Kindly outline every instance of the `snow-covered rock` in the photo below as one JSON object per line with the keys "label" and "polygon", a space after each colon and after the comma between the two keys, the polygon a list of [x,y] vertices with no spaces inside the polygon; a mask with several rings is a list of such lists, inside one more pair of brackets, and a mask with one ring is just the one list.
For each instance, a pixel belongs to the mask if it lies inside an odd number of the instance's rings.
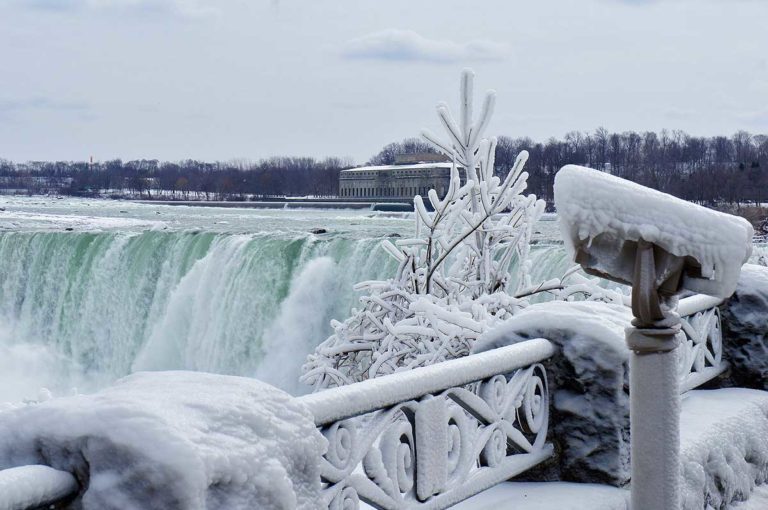
{"label": "snow-covered rock", "polygon": [[320,489],[320,460],[327,443],[317,430],[310,413],[286,393],[253,379],[188,372],[135,373],[119,381],[113,386],[93,395],[61,398],[0,413],[0,469],[32,464],[42,464],[73,473],[84,490],[81,508],[98,510],[199,509],[314,509]]}
{"label": "snow-covered rock", "polygon": [[600,483],[618,486],[627,484],[630,478],[629,447],[628,350],[625,343],[624,330],[630,323],[632,317],[628,307],[597,302],[570,302],[554,301],[530,306],[484,335],[474,347],[475,353],[540,337],[547,338],[559,347],[558,352],[548,362],[549,386],[553,403],[550,420],[550,440],[554,442],[558,453],[554,463],[548,464],[546,472],[538,472],[533,475],[550,479]]}
{"label": "snow-covered rock", "polygon": [[735,386],[764,389],[768,389],[768,268],[758,265],[744,264],[735,294],[721,307],[724,336],[723,347],[724,356],[731,366],[730,378]]}
{"label": "snow-covered rock", "polygon": [[700,277],[685,279],[685,289],[725,298],[735,290],[741,266],[749,257],[752,247],[753,228],[745,219],[712,210],[594,169],[568,164],[557,173],[554,186],[555,201],[565,244],[571,255],[588,245],[591,255],[596,251],[603,252],[607,255],[598,260],[592,256],[580,262],[599,272],[630,283],[634,267],[634,257],[618,257],[626,248],[625,243],[642,240],[655,244],[672,255],[694,259],[700,267]]}

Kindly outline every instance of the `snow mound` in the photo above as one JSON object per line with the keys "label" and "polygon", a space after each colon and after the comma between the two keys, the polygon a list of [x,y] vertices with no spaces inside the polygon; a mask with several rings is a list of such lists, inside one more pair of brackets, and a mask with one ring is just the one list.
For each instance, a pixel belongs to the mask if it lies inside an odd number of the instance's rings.
{"label": "snow mound", "polygon": [[[641,239],[654,244],[676,256],[693,258],[701,267],[701,278],[688,279],[685,283],[686,289],[726,298],[734,291],[742,264],[748,260],[752,247],[753,228],[745,219],[717,212],[593,169],[568,164],[557,173],[554,186],[555,201],[565,244],[572,256],[583,246],[592,245],[595,241],[607,251],[617,254],[624,248],[625,241],[636,242]],[[634,264],[630,264],[595,260],[595,270],[623,278],[627,284]]]}
{"label": "snow mound", "polygon": [[286,393],[254,379],[189,372],[148,372],[134,374],[119,381],[113,386],[93,395],[61,398],[0,413],[0,469],[40,463],[74,474],[84,491],[81,503],[84,510],[219,509],[313,509],[320,490],[319,462],[326,446],[325,440],[315,427],[312,415]]}
{"label": "snow mound", "polygon": [[706,508],[723,509],[738,501],[747,500],[756,486],[768,482],[768,392],[741,388],[690,391],[683,396],[681,420],[681,459],[683,510],[690,510]]}
{"label": "snow mound", "polygon": [[[567,330],[581,335],[593,337],[604,346],[612,359],[607,363],[612,363],[615,355],[623,361],[628,359],[629,353],[624,340],[625,328],[629,326],[632,318],[631,310],[627,306],[588,301],[550,301],[529,306],[483,335],[474,346],[473,352],[480,352],[508,345],[510,337],[522,331],[530,331]],[[540,336],[548,339],[548,334]],[[601,354],[599,351],[592,354]]]}
{"label": "snow mound", "polygon": [[490,510],[509,509],[532,510],[629,510],[629,490],[602,485],[560,482],[507,482],[498,485],[453,507],[453,510]]}

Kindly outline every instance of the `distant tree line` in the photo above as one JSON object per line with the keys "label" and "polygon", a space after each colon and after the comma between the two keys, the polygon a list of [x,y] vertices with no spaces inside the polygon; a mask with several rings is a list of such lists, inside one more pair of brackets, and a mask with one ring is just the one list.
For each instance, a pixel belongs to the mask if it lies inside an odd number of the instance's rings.
{"label": "distant tree line", "polygon": [[[554,177],[559,168],[570,163],[597,168],[688,200],[708,205],[725,204],[737,205],[768,202],[768,136],[739,131],[732,136],[697,137],[678,131],[611,133],[601,127],[592,133],[570,132],[562,139],[551,138],[545,142],[536,142],[528,138],[499,137],[496,154],[496,171],[506,173],[521,150],[528,150],[529,191],[551,203]],[[16,163],[0,159],[0,192],[48,193],[156,198],[239,200],[289,196],[333,197],[338,194],[338,176],[342,169],[352,167],[352,161],[346,158],[277,157],[258,161],[203,162],[192,160],[177,162],[161,162],[157,160],[109,161],[90,164],[85,162],[38,162]],[[399,142],[389,143],[367,163],[379,165],[393,163],[397,154],[411,154],[434,151],[420,139],[409,138]]]}
{"label": "distant tree line", "polygon": [[32,194],[51,193],[92,196],[100,195],[151,198],[238,200],[290,196],[307,196],[328,197],[335,196],[338,191],[338,178],[341,170],[352,166],[351,160],[342,158],[328,158],[321,160],[308,157],[276,157],[257,162],[241,161],[219,162],[206,162],[191,160],[176,162],[163,162],[147,159],[128,161],[114,160],[90,164],[83,162],[38,162],[16,163],[0,160],[0,189],[12,192],[17,190]]}
{"label": "distant tree line", "polygon": [[553,187],[555,172],[565,164],[578,164],[607,171],[613,174],[691,201],[710,206],[726,204],[738,206],[750,203],[768,203],[768,135],[754,135],[741,130],[732,136],[694,137],[680,131],[610,133],[601,128],[592,133],[570,132],[561,140],[552,138],[542,144],[527,138],[500,137],[496,153],[496,170],[505,173],[510,168],[520,150],[529,150],[530,156],[525,169],[531,174],[528,182],[530,191],[551,204],[553,199]]}

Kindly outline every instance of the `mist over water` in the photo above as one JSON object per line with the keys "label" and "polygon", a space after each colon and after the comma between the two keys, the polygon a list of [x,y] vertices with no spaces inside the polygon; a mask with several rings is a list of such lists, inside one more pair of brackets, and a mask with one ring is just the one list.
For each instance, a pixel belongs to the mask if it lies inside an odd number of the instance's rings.
{"label": "mist over water", "polygon": [[[358,299],[351,286],[361,280],[390,278],[397,264],[379,247],[381,239],[393,235],[408,236],[413,232],[410,215],[389,216],[361,211],[276,211],[158,206],[94,200],[51,201],[13,198],[0,201],[0,217],[0,402],[36,399],[42,386],[57,394],[92,391],[136,370],[186,369],[258,377],[295,394],[307,391],[297,380],[305,356],[331,333],[330,319],[345,319]],[[547,279],[569,266],[561,246],[549,242],[556,234],[555,222],[541,222],[539,244],[534,251],[534,279]],[[316,227],[327,229],[327,233],[310,233]]]}

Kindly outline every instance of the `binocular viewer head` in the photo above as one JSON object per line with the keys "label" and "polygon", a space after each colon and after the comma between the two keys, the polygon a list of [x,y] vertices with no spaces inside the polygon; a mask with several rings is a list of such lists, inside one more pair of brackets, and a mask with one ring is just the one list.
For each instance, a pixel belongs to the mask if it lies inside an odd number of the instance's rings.
{"label": "binocular viewer head", "polygon": [[567,164],[555,177],[555,202],[565,245],[572,257],[587,273],[628,285],[652,288],[661,296],[673,296],[685,290],[726,298],[735,290],[743,263],[747,261],[751,253],[753,228],[745,219],[715,211],[590,168]]}

